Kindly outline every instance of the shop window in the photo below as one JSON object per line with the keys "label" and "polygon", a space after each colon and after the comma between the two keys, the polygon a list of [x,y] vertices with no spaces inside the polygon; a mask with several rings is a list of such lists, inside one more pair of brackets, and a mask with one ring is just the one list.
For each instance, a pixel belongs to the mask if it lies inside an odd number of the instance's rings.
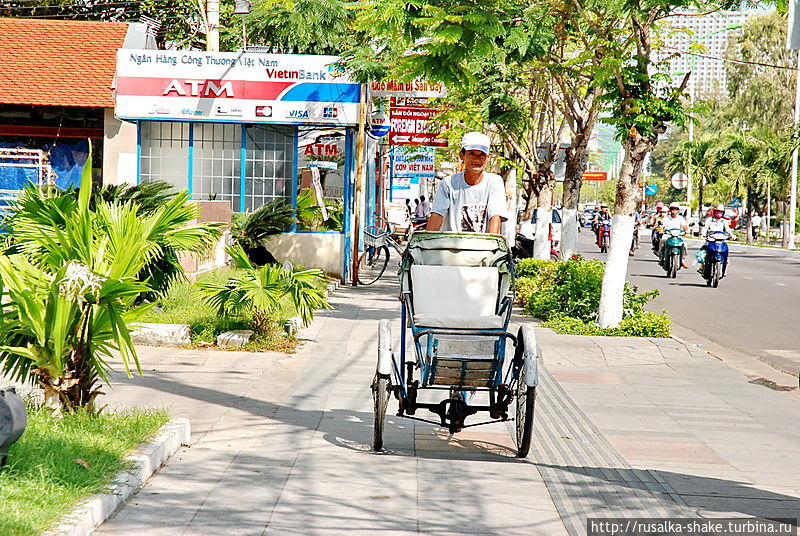
{"label": "shop window", "polygon": [[162,180],[173,184],[176,190],[188,189],[189,127],[188,123],[172,122],[159,122],[145,121],[140,123],[141,143],[140,181]]}
{"label": "shop window", "polygon": [[213,199],[230,201],[234,211],[239,211],[241,151],[241,126],[237,124],[219,123],[195,123],[193,133],[192,184],[192,199]]}
{"label": "shop window", "polygon": [[272,200],[291,198],[292,192],[291,183],[294,170],[294,137],[295,127],[268,125],[250,125],[246,127],[245,160],[245,210],[252,211]]}

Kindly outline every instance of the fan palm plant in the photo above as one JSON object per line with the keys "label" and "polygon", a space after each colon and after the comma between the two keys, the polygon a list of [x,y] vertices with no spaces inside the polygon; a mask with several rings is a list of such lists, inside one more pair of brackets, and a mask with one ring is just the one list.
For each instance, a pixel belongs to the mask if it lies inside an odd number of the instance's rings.
{"label": "fan palm plant", "polygon": [[134,306],[136,298],[151,287],[137,277],[143,268],[169,248],[179,251],[198,251],[216,231],[216,224],[186,225],[198,215],[185,192],[177,195],[149,214],[142,215],[136,203],[110,203],[99,199],[91,209],[91,164],[86,164],[77,198],[63,197],[47,198],[45,194],[28,191],[19,206],[14,206],[14,252],[0,255],[0,281],[8,294],[0,319],[0,365],[7,376],[18,381],[34,380],[43,388],[48,403],[66,408],[82,407],[93,408],[95,398],[100,394],[99,379],[107,380],[108,362],[117,350],[128,375],[134,367],[141,373],[127,324],[137,319],[149,306]]}
{"label": "fan palm plant", "polygon": [[[43,189],[29,188],[23,191],[3,220],[3,225],[10,233],[6,252],[13,253],[20,250],[17,246],[19,227],[38,223],[56,228],[63,228],[65,224],[65,215],[77,211],[79,190],[62,190],[52,187],[47,187]],[[89,210],[95,212],[99,204],[105,203],[128,204],[135,206],[139,215],[144,216],[154,213],[174,198],[176,194],[170,192],[171,185],[162,181],[153,181],[135,185],[111,185],[100,187],[93,184],[89,201]],[[183,277],[183,271],[179,259],[179,251],[162,240],[160,251],[142,267],[138,279],[148,281],[149,290],[141,295],[140,299],[154,300],[159,296],[165,294],[173,283]],[[191,252],[202,253],[211,247],[220,234],[207,225],[209,232],[205,234],[200,242],[191,248]],[[184,205],[188,199],[188,194],[181,194]],[[175,224],[183,225],[189,220]]]}
{"label": "fan palm plant", "polygon": [[285,269],[277,265],[254,266],[240,243],[225,249],[241,272],[222,284],[205,283],[197,285],[209,304],[218,309],[220,315],[231,315],[242,316],[246,314],[252,314],[254,328],[266,331],[284,297],[288,295],[306,325],[312,320],[314,310],[328,306],[324,292],[317,287],[324,279],[321,270],[315,269],[295,271]]}

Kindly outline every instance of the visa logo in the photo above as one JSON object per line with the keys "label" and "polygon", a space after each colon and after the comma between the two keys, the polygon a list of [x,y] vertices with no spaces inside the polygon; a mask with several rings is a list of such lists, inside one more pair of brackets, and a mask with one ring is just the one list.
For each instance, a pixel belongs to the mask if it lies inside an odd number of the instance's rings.
{"label": "visa logo", "polygon": [[308,110],[291,110],[287,112],[287,116],[291,118],[309,118],[309,114]]}

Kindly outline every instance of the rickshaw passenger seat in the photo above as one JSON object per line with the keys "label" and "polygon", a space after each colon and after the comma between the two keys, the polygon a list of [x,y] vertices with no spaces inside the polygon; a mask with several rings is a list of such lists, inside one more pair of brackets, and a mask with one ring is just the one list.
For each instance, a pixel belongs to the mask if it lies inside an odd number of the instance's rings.
{"label": "rickshaw passenger seat", "polygon": [[418,265],[411,265],[411,280],[414,323],[419,327],[475,329],[502,329],[504,325],[504,318],[497,314],[497,309],[500,273],[497,267]]}

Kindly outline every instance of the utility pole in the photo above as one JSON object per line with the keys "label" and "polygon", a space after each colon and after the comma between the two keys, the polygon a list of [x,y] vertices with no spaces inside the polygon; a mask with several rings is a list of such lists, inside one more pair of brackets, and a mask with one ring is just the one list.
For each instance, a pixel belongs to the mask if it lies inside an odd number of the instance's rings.
{"label": "utility pole", "polygon": [[[795,246],[795,237],[797,190],[798,160],[798,150],[796,147],[792,155],[791,186],[790,192],[789,215],[789,227],[787,231],[784,235],[784,242],[787,247],[793,249]],[[787,50],[798,50],[798,68],[800,69],[800,1],[796,0],[789,0],[788,9]],[[800,71],[796,71],[796,92],[794,114],[793,134],[797,135],[798,123],[800,120]]]}
{"label": "utility pole", "polygon": [[220,23],[219,8],[219,0],[206,0],[206,8],[208,24],[207,39],[207,46],[206,50],[210,52],[219,52],[219,27]]}
{"label": "utility pole", "polygon": [[358,279],[359,241],[364,187],[366,171],[365,161],[365,128],[367,117],[367,104],[366,84],[361,84],[360,95],[359,120],[358,131],[356,145],[356,185],[354,199],[354,224],[352,232],[352,285],[357,287]]}

